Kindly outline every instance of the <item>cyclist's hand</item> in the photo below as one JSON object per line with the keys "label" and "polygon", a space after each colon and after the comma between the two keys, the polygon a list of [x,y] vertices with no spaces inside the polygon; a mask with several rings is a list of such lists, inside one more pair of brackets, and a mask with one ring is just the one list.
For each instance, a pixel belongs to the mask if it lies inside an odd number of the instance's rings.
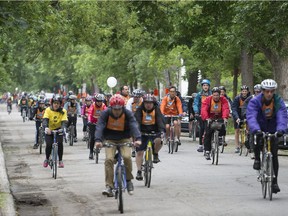
{"label": "cyclist's hand", "polygon": [[237,124],[240,124],[240,119],[239,117],[236,121]]}
{"label": "cyclist's hand", "polygon": [[256,134],[257,137],[262,137],[263,135],[262,131],[261,130],[257,130],[255,134]]}
{"label": "cyclist's hand", "polygon": [[277,137],[282,137],[284,134],[284,132],[280,130],[281,131],[277,131]]}
{"label": "cyclist's hand", "polygon": [[207,123],[210,124],[211,120],[209,117],[207,120],[206,118]]}
{"label": "cyclist's hand", "polygon": [[45,134],[50,135],[51,135],[51,131],[47,126],[45,129]]}
{"label": "cyclist's hand", "polygon": [[141,141],[135,141],[134,144],[135,147],[139,147],[141,145]]}
{"label": "cyclist's hand", "polygon": [[97,148],[102,148],[103,145],[102,142],[95,142],[96,149]]}
{"label": "cyclist's hand", "polygon": [[186,116],[188,114],[185,112],[183,112],[182,116]]}

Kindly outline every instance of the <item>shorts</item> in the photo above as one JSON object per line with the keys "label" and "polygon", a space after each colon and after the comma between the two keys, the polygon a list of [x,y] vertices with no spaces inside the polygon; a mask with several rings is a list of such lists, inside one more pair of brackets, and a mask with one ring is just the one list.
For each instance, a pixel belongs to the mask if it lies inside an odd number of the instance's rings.
{"label": "shorts", "polygon": [[[147,147],[149,139],[149,137],[144,135],[142,135],[141,140],[142,140],[142,144],[138,147],[136,147],[136,152],[141,151],[145,151]],[[154,147],[154,139],[162,137],[161,136],[160,132],[159,134],[158,134],[154,137],[152,137],[152,144],[153,144],[152,146]]]}
{"label": "shorts", "polygon": [[165,117],[165,124],[170,124],[171,120],[171,118],[173,118],[173,120],[178,120],[179,118],[180,117]]}

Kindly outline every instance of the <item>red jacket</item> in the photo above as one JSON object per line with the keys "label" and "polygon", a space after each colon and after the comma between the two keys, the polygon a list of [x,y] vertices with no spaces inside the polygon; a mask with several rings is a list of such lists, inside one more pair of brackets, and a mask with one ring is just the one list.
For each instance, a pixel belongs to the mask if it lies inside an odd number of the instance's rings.
{"label": "red jacket", "polygon": [[[204,121],[208,119],[208,118],[213,119],[228,119],[230,111],[229,104],[228,100],[224,97],[220,97],[219,103],[217,104],[215,104],[214,108],[217,107],[215,110],[216,110],[216,112],[213,111],[213,103],[215,103],[212,98],[214,97],[211,95],[204,100],[201,107],[201,117]],[[218,112],[217,114],[217,108],[219,108]]]}

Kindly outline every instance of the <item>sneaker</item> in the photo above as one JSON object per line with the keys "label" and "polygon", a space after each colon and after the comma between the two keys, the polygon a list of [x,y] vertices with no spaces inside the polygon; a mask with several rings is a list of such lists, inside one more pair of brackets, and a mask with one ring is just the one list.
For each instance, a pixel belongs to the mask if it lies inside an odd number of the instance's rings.
{"label": "sneaker", "polygon": [[75,143],[79,140],[75,137],[74,140]]}
{"label": "sneaker", "polygon": [[260,170],[260,161],[259,160],[255,160],[253,165],[253,169],[258,170]]}
{"label": "sneaker", "polygon": [[211,160],[210,156],[210,152],[208,150],[207,152],[206,150],[205,155],[206,160]]}
{"label": "sneaker", "polygon": [[89,156],[89,160],[93,160],[94,159],[93,154],[94,153],[90,153]]}
{"label": "sneaker", "polygon": [[140,181],[143,180],[142,171],[140,170],[137,171],[136,180]]}
{"label": "sneaker", "polygon": [[240,148],[239,147],[235,148],[234,154],[235,153],[239,153],[240,152]]}
{"label": "sneaker", "polygon": [[272,185],[272,193],[276,193],[275,194],[281,191],[280,190],[280,189],[277,183],[273,184]]}
{"label": "sneaker", "polygon": [[130,180],[128,181],[127,182],[127,190],[129,194],[129,195],[133,195],[134,188],[133,184],[131,180]]}
{"label": "sneaker", "polygon": [[37,149],[39,145],[38,144],[34,144],[33,149]]}
{"label": "sneaker", "polygon": [[203,145],[199,145],[198,149],[196,150],[199,152],[203,152]]}
{"label": "sneaker", "polygon": [[102,191],[102,195],[106,195],[108,197],[113,197],[113,195],[112,188],[110,186],[106,186],[106,188]]}
{"label": "sneaker", "polygon": [[132,152],[132,157],[135,157],[136,155],[136,153],[134,149]]}
{"label": "sneaker", "polygon": [[153,154],[153,163],[157,163],[160,162],[159,155],[157,154]]}
{"label": "sneaker", "polygon": [[48,160],[46,158],[43,163],[43,167],[46,168],[47,168],[48,164]]}
{"label": "sneaker", "polygon": [[63,161],[59,161],[59,163],[58,167],[60,168],[64,168],[64,164]]}

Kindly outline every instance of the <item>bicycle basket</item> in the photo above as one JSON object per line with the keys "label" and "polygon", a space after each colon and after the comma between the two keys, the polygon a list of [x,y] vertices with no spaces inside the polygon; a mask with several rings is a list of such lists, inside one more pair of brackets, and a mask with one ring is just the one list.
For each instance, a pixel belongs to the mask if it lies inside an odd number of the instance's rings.
{"label": "bicycle basket", "polygon": [[212,130],[219,130],[217,131],[221,130],[223,123],[219,122],[212,122],[211,127]]}

